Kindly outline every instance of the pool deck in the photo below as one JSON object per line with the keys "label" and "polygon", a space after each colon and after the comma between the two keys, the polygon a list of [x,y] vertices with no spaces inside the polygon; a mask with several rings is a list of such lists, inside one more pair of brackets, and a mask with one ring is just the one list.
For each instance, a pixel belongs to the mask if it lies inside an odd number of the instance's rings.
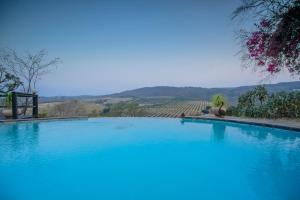
{"label": "pool deck", "polygon": [[300,120],[296,120],[276,119],[266,119],[248,118],[238,117],[226,116],[222,118],[214,116],[215,115],[203,115],[201,116],[186,116],[185,119],[207,120],[215,120],[232,122],[248,124],[264,126],[276,128],[280,128],[300,132]]}

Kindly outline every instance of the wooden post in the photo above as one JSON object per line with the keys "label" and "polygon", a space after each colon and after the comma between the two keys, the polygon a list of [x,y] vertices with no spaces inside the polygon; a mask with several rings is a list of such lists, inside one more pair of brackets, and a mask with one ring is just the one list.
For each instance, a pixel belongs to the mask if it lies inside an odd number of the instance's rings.
{"label": "wooden post", "polygon": [[14,92],[12,92],[12,117],[13,119],[17,119],[18,118],[17,103],[17,94]]}
{"label": "wooden post", "polygon": [[33,94],[33,105],[32,114],[33,118],[38,118],[38,94],[37,96],[34,92]]}

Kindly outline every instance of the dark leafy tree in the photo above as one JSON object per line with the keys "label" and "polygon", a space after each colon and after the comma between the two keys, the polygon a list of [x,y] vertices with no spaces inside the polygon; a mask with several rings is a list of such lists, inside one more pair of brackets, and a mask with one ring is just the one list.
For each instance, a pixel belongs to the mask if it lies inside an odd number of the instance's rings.
{"label": "dark leafy tree", "polygon": [[283,92],[273,93],[269,95],[263,86],[258,86],[253,90],[246,93],[240,96],[237,108],[236,106],[231,106],[228,110],[227,114],[231,115],[240,116],[252,117],[259,118],[300,118],[300,92]]}
{"label": "dark leafy tree", "polygon": [[238,100],[240,108],[241,107],[245,107],[245,108],[253,106],[255,102],[255,91],[249,91],[239,97]]}
{"label": "dark leafy tree", "polygon": [[256,98],[259,100],[261,106],[264,102],[265,102],[268,96],[268,93],[265,87],[261,85],[258,86],[254,89]]}
{"label": "dark leafy tree", "polygon": [[16,89],[21,84],[20,79],[12,74],[8,73],[5,68],[1,65],[0,66],[0,94],[6,94]]}

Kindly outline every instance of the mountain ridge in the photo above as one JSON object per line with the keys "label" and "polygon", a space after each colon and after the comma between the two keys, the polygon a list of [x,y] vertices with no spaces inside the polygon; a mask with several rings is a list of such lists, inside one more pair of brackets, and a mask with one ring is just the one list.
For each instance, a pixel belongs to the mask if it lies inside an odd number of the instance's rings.
{"label": "mountain ridge", "polygon": [[[41,96],[42,102],[60,101],[69,100],[92,100],[104,98],[154,98],[165,97],[196,100],[198,99],[203,100],[210,100],[213,95],[217,93],[220,93],[227,97],[230,102],[237,102],[238,96],[250,90],[254,89],[258,85],[248,85],[250,86],[226,87],[215,87],[211,88],[199,87],[189,87],[191,86],[184,87],[162,86],[144,87],[131,90],[127,90],[122,92],[105,95],[91,95],[69,96],[43,97]],[[264,84],[269,93],[284,91],[291,91],[300,90],[300,81],[294,81],[292,82],[282,82],[274,84]]]}

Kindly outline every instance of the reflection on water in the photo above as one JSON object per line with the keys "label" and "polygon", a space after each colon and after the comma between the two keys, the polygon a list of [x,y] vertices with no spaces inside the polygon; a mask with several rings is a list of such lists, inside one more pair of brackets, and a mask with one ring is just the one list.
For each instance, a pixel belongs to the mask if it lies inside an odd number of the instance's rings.
{"label": "reflection on water", "polygon": [[39,142],[39,123],[35,122],[31,122],[33,123],[17,123],[1,125],[0,128],[0,157],[8,159],[15,159],[18,157],[22,156],[27,156],[33,152],[34,152]]}
{"label": "reflection on water", "polygon": [[212,134],[216,134],[218,139],[219,137],[224,140],[226,132],[226,127],[236,128],[240,132],[243,134],[250,136],[262,141],[266,139],[268,135],[279,139],[288,140],[294,140],[298,138],[300,138],[300,134],[295,134],[295,132],[280,129],[264,127],[265,126],[258,126],[231,122],[227,122],[208,120],[200,120],[186,119],[182,119],[184,120],[180,120],[181,124],[189,123],[198,124],[205,124],[212,125]]}
{"label": "reflection on water", "polygon": [[248,161],[246,152],[245,151],[244,160],[245,169],[241,168],[240,170],[246,170],[247,179],[248,183],[259,199],[283,199],[294,200],[299,199],[300,191],[300,133],[273,128],[269,128],[257,126],[251,126],[244,124],[220,122],[218,121],[197,121],[184,121],[186,122],[203,124],[211,124],[212,122],[211,135],[214,141],[224,141],[226,135],[228,140],[238,137],[237,145],[242,142],[245,146],[237,150],[243,151],[243,148],[252,148]]}
{"label": "reflection on water", "polygon": [[225,137],[226,131],[226,125],[223,123],[214,123],[212,126],[212,137],[214,141],[219,142],[223,141]]}
{"label": "reflection on water", "polygon": [[[261,145],[258,147],[264,149],[263,154],[253,163],[253,167],[248,176],[252,187],[255,192],[265,199],[286,199],[293,200],[299,199],[300,189],[300,173],[299,169],[300,165],[300,141],[299,136],[295,133],[278,129],[268,129],[261,127],[254,128],[248,127],[238,128],[242,133],[257,140]],[[274,192],[270,193],[266,193],[266,188]],[[295,193],[295,191],[299,191],[299,193]]]}
{"label": "reflection on water", "polygon": [[[260,156],[260,159],[256,160],[253,165],[252,169],[248,175],[249,182],[252,188],[257,194],[265,199],[284,199],[295,200],[299,199],[300,189],[300,171],[299,173],[300,159],[299,155],[300,147],[299,142],[294,148],[283,150],[278,148],[277,144],[268,148],[268,152],[263,155],[265,156]],[[266,193],[266,188],[270,191],[273,193]]]}

